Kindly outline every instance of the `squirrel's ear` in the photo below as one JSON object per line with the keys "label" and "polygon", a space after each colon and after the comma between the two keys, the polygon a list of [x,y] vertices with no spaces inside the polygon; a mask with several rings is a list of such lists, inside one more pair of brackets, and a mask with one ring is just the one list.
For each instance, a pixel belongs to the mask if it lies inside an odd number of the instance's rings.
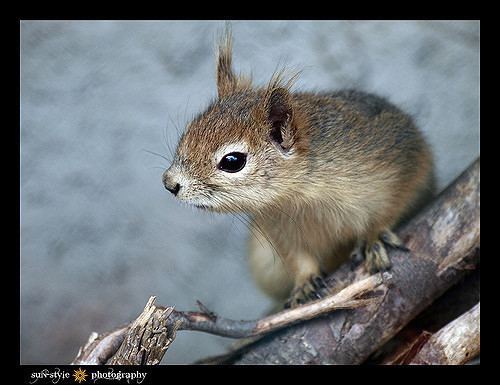
{"label": "squirrel's ear", "polygon": [[280,87],[272,90],[268,95],[266,102],[267,117],[272,126],[270,137],[282,150],[287,151],[292,147],[294,139],[293,126],[292,117],[293,119],[293,111],[290,99],[289,91],[284,88]]}
{"label": "squirrel's ear", "polygon": [[230,30],[226,29],[225,33],[219,45],[218,51],[217,70],[217,82],[218,96],[221,97],[227,95],[233,91],[234,91],[237,85],[237,78],[232,69],[232,39]]}

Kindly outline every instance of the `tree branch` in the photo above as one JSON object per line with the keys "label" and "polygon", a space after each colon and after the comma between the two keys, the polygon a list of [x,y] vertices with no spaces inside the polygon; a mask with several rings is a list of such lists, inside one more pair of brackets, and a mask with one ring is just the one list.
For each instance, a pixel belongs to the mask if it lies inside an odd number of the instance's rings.
{"label": "tree branch", "polygon": [[246,338],[266,334],[301,321],[311,319],[338,309],[354,308],[377,302],[378,297],[364,298],[359,298],[364,294],[368,293],[392,277],[388,272],[383,275],[373,275],[352,284],[335,294],[297,308],[282,311],[259,320],[245,321],[237,321],[219,317],[212,313],[186,312],[173,312],[172,319],[179,323],[179,330],[191,330],[202,331],[221,336],[235,338]]}
{"label": "tree branch", "polygon": [[372,355],[365,363],[371,364],[398,365],[400,364],[408,365],[431,336],[445,326],[469,310],[479,302],[480,298],[480,266],[442,295],[408,324],[394,337]]}
{"label": "tree branch", "polygon": [[384,273],[371,276],[354,283],[334,295],[307,304],[298,308],[286,310],[258,320],[246,321],[237,321],[220,317],[209,311],[201,304],[202,312],[187,312],[177,311],[172,307],[154,306],[156,296],[150,298],[144,310],[134,322],[127,326],[99,336],[94,332],[84,347],[80,348],[78,355],[72,363],[81,365],[90,364],[103,364],[110,360],[109,364],[156,364],[160,362],[178,330],[190,330],[206,332],[217,335],[234,338],[242,338],[263,335],[304,320],[311,319],[338,309],[354,308],[376,302],[378,297],[360,298],[391,278],[390,273]]}
{"label": "tree branch", "polygon": [[477,356],[480,351],[480,302],[478,304],[458,318],[447,325],[430,337],[410,363],[411,364],[457,365],[464,364]]}

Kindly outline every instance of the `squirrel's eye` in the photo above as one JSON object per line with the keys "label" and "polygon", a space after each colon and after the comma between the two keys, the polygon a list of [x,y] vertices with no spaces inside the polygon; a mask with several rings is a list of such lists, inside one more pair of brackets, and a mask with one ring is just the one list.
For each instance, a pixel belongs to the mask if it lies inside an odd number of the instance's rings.
{"label": "squirrel's eye", "polygon": [[246,163],[246,159],[247,155],[243,153],[237,152],[231,152],[233,153],[226,154],[221,160],[218,165],[218,168],[226,172],[234,173],[239,171],[243,169]]}

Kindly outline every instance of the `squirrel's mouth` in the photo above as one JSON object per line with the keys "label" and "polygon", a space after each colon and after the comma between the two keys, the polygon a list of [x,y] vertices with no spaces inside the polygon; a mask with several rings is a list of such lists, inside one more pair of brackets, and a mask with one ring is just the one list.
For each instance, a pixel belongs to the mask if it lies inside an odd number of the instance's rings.
{"label": "squirrel's mouth", "polygon": [[219,213],[226,212],[226,211],[223,206],[219,206],[216,202],[213,202],[207,199],[204,199],[200,201],[200,200],[185,202],[190,205],[202,210],[207,211]]}
{"label": "squirrel's mouth", "polygon": [[213,206],[208,205],[204,204],[192,204],[193,206],[197,208],[205,211],[216,212],[220,212],[221,210]]}
{"label": "squirrel's mouth", "polygon": [[214,206],[208,203],[202,202],[188,202],[190,205],[195,207],[199,209],[213,211],[211,210],[215,210],[215,208]]}

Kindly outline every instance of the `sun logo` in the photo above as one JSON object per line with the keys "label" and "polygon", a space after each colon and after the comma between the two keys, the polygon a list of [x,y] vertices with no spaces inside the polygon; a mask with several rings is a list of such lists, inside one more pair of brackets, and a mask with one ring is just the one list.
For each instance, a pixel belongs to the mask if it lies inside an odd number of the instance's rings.
{"label": "sun logo", "polygon": [[88,374],[86,374],[86,370],[84,369],[79,368],[78,370],[74,370],[74,374],[73,374],[75,383],[76,382],[80,382],[79,383],[86,381],[86,376],[87,378]]}

